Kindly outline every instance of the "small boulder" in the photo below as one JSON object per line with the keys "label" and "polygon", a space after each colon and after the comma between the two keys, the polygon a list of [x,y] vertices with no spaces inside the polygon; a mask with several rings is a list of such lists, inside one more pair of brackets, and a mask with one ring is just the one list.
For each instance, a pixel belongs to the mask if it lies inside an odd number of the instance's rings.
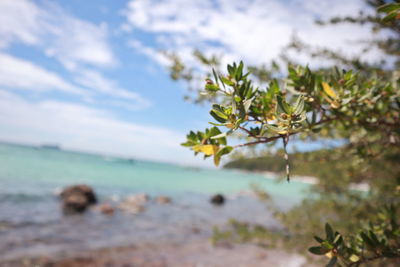
{"label": "small boulder", "polygon": [[223,205],[225,202],[225,197],[221,194],[217,194],[213,196],[212,196],[210,200],[211,203],[215,205]]}
{"label": "small boulder", "polygon": [[106,215],[110,215],[114,214],[115,210],[115,208],[111,205],[107,203],[103,203],[105,204],[101,204],[98,209],[100,212]]}
{"label": "small boulder", "polygon": [[138,204],[142,204],[146,203],[149,199],[149,196],[147,194],[141,193],[139,194],[129,196],[125,199],[125,203],[126,202]]}
{"label": "small boulder", "polygon": [[60,196],[63,202],[62,207],[65,214],[83,213],[89,206],[97,203],[97,199],[95,194],[92,188],[86,185],[75,185],[66,188],[61,192]]}
{"label": "small boulder", "polygon": [[120,209],[128,213],[135,214],[136,214],[145,210],[144,206],[149,199],[148,195],[144,194],[136,194],[138,195],[133,195],[126,198],[118,207]]}
{"label": "small boulder", "polygon": [[156,202],[159,204],[167,204],[172,202],[171,198],[167,196],[159,196],[156,198]]}

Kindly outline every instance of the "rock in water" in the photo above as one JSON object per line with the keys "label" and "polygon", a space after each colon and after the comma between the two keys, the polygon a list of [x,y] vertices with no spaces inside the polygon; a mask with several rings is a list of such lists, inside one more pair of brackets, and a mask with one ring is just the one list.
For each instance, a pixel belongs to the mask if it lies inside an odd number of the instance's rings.
{"label": "rock in water", "polygon": [[172,202],[171,198],[167,196],[159,196],[156,198],[156,202],[159,204],[167,204]]}
{"label": "rock in water", "polygon": [[101,213],[102,213],[106,215],[110,215],[114,214],[115,210],[115,208],[111,205],[107,203],[103,203],[105,204],[100,205],[99,209]]}
{"label": "rock in water", "polygon": [[128,213],[135,214],[142,212],[145,208],[144,207],[147,202],[149,199],[148,195],[144,194],[138,194],[136,195],[132,195],[127,197],[123,202],[119,204],[118,208]]}
{"label": "rock in water", "polygon": [[86,185],[75,185],[66,188],[61,192],[60,196],[63,202],[62,206],[64,214],[69,214],[80,213],[84,212],[89,206],[97,203],[97,199],[95,194],[92,188]]}
{"label": "rock in water", "polygon": [[225,202],[225,197],[221,194],[217,194],[213,196],[212,197],[210,200],[211,203],[215,205],[223,205]]}

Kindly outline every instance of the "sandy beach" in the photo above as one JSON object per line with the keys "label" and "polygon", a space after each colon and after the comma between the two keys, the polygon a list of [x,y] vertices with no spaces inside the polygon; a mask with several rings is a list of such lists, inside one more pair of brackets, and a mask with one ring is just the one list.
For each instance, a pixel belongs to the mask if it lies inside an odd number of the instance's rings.
{"label": "sandy beach", "polygon": [[116,247],[70,253],[61,253],[54,255],[44,255],[31,258],[23,258],[2,262],[0,266],[6,267],[29,266],[60,267],[72,267],[85,266],[90,267],[105,266],[109,267],[114,266],[166,267],[169,266],[184,267],[207,266],[237,266],[256,267],[260,266],[289,267],[305,266],[306,260],[304,257],[296,254],[291,254],[275,249],[266,249],[251,245],[240,244],[213,247],[208,239],[199,239],[194,241],[184,243],[164,242],[140,243],[130,246]]}

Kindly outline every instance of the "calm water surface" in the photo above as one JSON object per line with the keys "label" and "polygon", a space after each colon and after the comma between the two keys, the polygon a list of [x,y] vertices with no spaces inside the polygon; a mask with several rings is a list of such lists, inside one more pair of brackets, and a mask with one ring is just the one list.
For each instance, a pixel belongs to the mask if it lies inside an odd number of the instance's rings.
{"label": "calm water surface", "polygon": [[[127,244],[140,241],[153,240],[172,240],[179,242],[192,238],[209,236],[213,225],[223,224],[230,218],[255,222],[270,226],[280,227],[263,204],[251,197],[243,196],[243,192],[249,190],[251,184],[257,184],[272,195],[275,202],[282,208],[286,208],[300,200],[307,193],[308,185],[294,181],[290,183],[278,183],[271,179],[267,179],[260,175],[224,170],[196,169],[168,164],[86,154],[50,149],[44,149],[4,144],[0,144],[0,259],[39,254]],[[78,183],[84,183],[93,187],[99,196],[101,202],[116,203],[126,196],[138,193],[146,193],[151,196],[168,195],[174,200],[171,205],[158,205],[151,199],[147,205],[145,212],[138,215],[131,215],[118,212],[111,216],[106,216],[92,210],[82,216],[63,216],[60,210],[60,204],[55,192],[66,186]],[[215,207],[209,204],[208,199],[214,193],[224,193],[229,199],[224,207]]]}

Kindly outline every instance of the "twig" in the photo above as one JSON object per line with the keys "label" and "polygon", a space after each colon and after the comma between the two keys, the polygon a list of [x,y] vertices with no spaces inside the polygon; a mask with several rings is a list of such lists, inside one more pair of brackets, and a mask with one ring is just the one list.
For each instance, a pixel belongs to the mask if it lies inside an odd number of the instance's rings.
{"label": "twig", "polygon": [[283,143],[284,147],[284,157],[286,165],[286,174],[287,182],[290,182],[290,173],[289,156],[287,150],[287,145],[289,141],[289,133],[288,133],[284,136],[282,136]]}

